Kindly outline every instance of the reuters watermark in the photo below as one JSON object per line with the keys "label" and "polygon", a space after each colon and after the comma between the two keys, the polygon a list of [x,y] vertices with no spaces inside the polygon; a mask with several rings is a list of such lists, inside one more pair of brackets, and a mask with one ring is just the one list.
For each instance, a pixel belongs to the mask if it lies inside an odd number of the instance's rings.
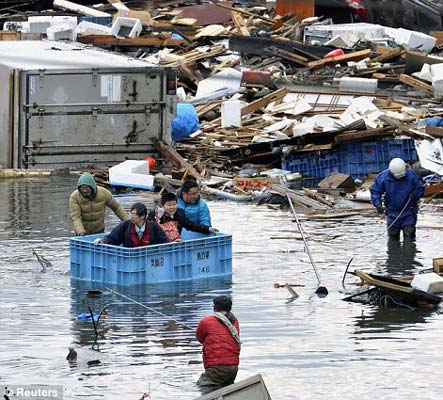
{"label": "reuters watermark", "polygon": [[28,399],[29,400],[63,400],[63,385],[3,385],[0,389],[1,399],[10,400]]}

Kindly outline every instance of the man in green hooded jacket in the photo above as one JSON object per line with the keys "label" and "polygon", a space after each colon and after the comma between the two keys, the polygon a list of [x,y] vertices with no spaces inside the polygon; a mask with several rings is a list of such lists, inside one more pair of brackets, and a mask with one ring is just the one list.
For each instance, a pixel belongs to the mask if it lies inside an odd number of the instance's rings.
{"label": "man in green hooded jacket", "polygon": [[77,184],[77,189],[70,195],[69,203],[70,213],[76,235],[94,234],[104,232],[105,228],[104,222],[105,216],[105,207],[107,206],[113,210],[113,211],[121,221],[128,220],[129,216],[127,213],[107,189],[97,186],[93,176],[89,173],[85,172],[80,177]]}

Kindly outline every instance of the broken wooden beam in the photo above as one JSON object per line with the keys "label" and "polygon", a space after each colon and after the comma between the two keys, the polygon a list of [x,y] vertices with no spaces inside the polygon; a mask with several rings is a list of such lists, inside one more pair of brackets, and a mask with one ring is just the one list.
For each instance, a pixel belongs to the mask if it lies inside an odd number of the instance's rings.
{"label": "broken wooden beam", "polygon": [[303,57],[291,52],[281,49],[278,48],[274,46],[270,46],[272,47],[266,48],[264,49],[264,53],[269,55],[276,56],[277,56],[283,59],[306,67],[309,61],[307,58]]}
{"label": "broken wooden beam", "polygon": [[405,74],[400,74],[399,79],[399,81],[403,83],[416,89],[424,91],[430,93],[434,93],[434,89],[432,86],[410,76]]}
{"label": "broken wooden beam", "polygon": [[241,115],[243,116],[247,114],[251,113],[260,109],[272,102],[281,100],[288,92],[286,88],[281,88],[259,99],[252,102],[241,109]]}
{"label": "broken wooden beam", "polygon": [[348,133],[342,133],[335,136],[335,141],[338,143],[349,141],[362,141],[366,140],[371,139],[386,137],[394,135],[396,127],[394,126],[387,127],[374,129],[369,129],[365,131],[354,132]]}
{"label": "broken wooden beam", "polygon": [[372,54],[370,49],[362,50],[350,53],[335,57],[313,61],[308,64],[308,69],[311,70],[327,66],[332,64],[332,65],[344,63],[350,61],[358,61],[368,57]]}
{"label": "broken wooden beam", "polygon": [[87,36],[79,36],[77,40],[82,43],[89,44],[93,44],[100,47],[107,47],[111,46],[116,47],[164,47],[162,46],[175,47],[182,46],[188,43],[184,40],[180,40],[168,38],[152,37],[124,38],[117,38],[112,36],[104,35],[89,35]]}
{"label": "broken wooden beam", "polygon": [[201,182],[201,177],[199,172],[187,161],[173,148],[169,145],[159,140],[154,142],[154,148],[161,154],[165,157],[176,167],[187,171],[187,174],[190,175],[199,183]]}
{"label": "broken wooden beam", "polygon": [[237,31],[237,33],[243,36],[250,36],[250,33],[241,15],[236,11],[231,11],[232,20],[235,27]]}

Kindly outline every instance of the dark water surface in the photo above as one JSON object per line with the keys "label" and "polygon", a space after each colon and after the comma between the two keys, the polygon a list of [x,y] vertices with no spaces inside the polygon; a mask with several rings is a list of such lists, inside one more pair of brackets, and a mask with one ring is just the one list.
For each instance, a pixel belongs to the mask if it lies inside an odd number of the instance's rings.
{"label": "dark water surface", "polygon": [[[442,231],[429,228],[442,225],[441,208],[422,206],[416,247],[387,246],[384,234],[385,224],[375,217],[354,216],[340,221],[303,221],[314,257],[330,294],[324,300],[314,295],[316,280],[296,227],[287,213],[271,211],[263,206],[244,205],[227,202],[209,202],[215,227],[233,234],[234,267],[232,279],[189,282],[185,284],[116,289],[123,294],[186,325],[177,325],[155,313],[111,292],[96,298],[87,297],[86,291],[96,286],[69,280],[69,238],[72,234],[67,202],[77,178],[54,177],[50,179],[0,181],[0,385],[29,383],[65,385],[65,399],[139,399],[144,392],[149,392],[152,399],[192,399],[200,395],[195,383],[202,370],[200,346],[194,338],[193,330],[202,316],[211,312],[211,300],[216,294],[227,293],[233,296],[235,312],[240,320],[243,345],[238,380],[261,372],[273,399],[399,399],[410,398],[435,399],[443,390],[441,377],[443,317],[435,311],[384,310],[379,307],[343,302],[342,273],[351,256],[356,256],[351,268],[365,268],[373,271],[395,273],[431,267],[433,257],[443,257]],[[100,324],[99,352],[90,350],[93,341],[93,329],[89,323],[76,321],[76,316],[87,311],[83,299],[96,311],[107,304],[109,313]],[[301,296],[295,301],[286,305],[287,289],[275,289],[273,284],[286,282],[306,285],[295,289]],[[45,273],[32,253],[33,249],[53,264]],[[78,363],[72,366],[66,359],[70,345],[78,350]],[[125,208],[142,197],[127,196],[118,198]],[[107,214],[107,228],[117,223],[115,215]],[[100,365],[87,365],[99,358]]]}

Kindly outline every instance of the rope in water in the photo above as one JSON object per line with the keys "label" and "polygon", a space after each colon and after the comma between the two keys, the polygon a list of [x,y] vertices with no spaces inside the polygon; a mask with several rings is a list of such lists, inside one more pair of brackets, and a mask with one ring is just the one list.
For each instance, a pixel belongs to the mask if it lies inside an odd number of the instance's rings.
{"label": "rope in water", "polygon": [[142,303],[135,300],[128,296],[118,292],[110,288],[105,286],[105,288],[109,291],[138,305],[148,310],[153,313],[157,314],[161,316],[171,320],[181,325],[186,328],[191,330],[195,330],[196,329],[186,324],[156,310],[150,307],[149,307]]}

